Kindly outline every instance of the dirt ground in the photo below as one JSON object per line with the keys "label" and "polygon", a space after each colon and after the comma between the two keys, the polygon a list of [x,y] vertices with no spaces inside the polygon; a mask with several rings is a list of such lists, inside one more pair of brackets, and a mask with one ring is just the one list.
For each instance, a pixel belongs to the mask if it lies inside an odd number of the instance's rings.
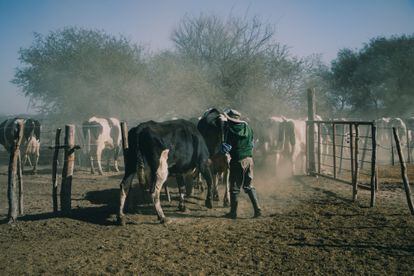
{"label": "dirt ground", "polygon": [[51,212],[51,175],[46,168],[35,176],[25,174],[25,215],[21,217],[16,225],[7,225],[7,168],[3,166],[0,170],[0,275],[67,274],[71,275],[98,274],[142,274],[146,275],[169,274],[201,275],[208,274],[298,274],[414,274],[414,219],[409,213],[401,183],[386,182],[381,187],[376,207],[369,208],[369,191],[360,189],[357,203],[351,202],[351,187],[322,178],[296,177],[282,180],[270,177],[257,169],[255,176],[255,183],[264,212],[264,217],[252,220],[253,211],[246,195],[242,194],[238,220],[231,220],[220,217],[229,210],[220,206],[222,202],[216,202],[212,210],[206,209],[203,205],[205,195],[197,193],[186,201],[189,212],[181,213],[177,211],[176,189],[172,188],[173,202],[162,201],[165,212],[172,221],[168,226],[160,225],[152,208],[142,208],[136,213],[127,215],[127,225],[123,227],[117,226],[115,214],[118,198],[118,190],[121,174],[108,173],[104,176],[92,176],[86,171],[76,171],[73,183],[72,202],[73,212],[70,218],[55,217]]}

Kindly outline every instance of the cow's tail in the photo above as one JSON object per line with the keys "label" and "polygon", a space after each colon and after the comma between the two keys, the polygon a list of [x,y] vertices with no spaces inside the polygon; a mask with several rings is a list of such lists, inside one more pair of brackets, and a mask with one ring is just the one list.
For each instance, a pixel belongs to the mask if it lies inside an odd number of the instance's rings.
{"label": "cow's tail", "polygon": [[140,186],[145,184],[145,168],[144,159],[142,153],[140,149],[140,131],[139,127],[135,127],[129,130],[128,135],[129,146],[125,153],[126,155],[124,159],[126,163],[125,166],[125,177],[135,173],[136,171],[138,178]]}

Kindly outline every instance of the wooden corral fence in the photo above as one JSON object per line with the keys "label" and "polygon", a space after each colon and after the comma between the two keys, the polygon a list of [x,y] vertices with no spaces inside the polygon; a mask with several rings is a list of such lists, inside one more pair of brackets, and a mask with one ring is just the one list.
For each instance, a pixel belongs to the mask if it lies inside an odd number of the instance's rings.
{"label": "wooden corral fence", "polygon": [[[56,129],[62,126],[49,121],[45,121],[40,120],[41,124],[40,151],[39,165],[51,166],[53,162],[54,151],[49,149],[55,144],[55,139]],[[90,162],[88,154],[88,146],[95,146],[95,144],[89,144],[83,135],[82,126],[81,124],[74,124],[75,132],[75,144],[80,146],[82,148],[77,152],[76,163],[76,169],[84,169],[89,168]],[[5,149],[0,145],[0,165],[9,165],[9,156]],[[109,163],[114,160],[112,154],[108,154],[104,151],[102,158],[102,165],[107,164],[107,168],[108,170]],[[62,153],[58,157],[58,163],[63,165],[64,161],[64,157]],[[134,126],[138,124],[138,121],[132,120],[134,121],[123,121],[128,123],[129,126]],[[120,155],[120,165],[123,166],[123,161]],[[23,155],[24,148],[21,149]],[[23,164],[23,168],[27,164]]]}
{"label": "wooden corral fence", "polygon": [[[60,146],[60,138],[61,128],[56,129],[55,144],[49,148],[54,150],[52,165],[52,205],[54,213],[58,212],[57,192],[58,188],[57,179],[57,168],[59,149],[64,149],[65,152],[62,173],[62,181],[60,194],[61,208],[61,214],[66,215],[70,215],[71,205],[71,189],[73,172],[75,161],[75,150],[80,149],[80,146],[75,145],[75,129],[74,125],[65,125],[65,137],[64,144]],[[23,197],[23,184],[22,167],[20,147],[22,140],[24,128],[24,125],[22,121],[18,121],[17,128],[17,134],[10,148],[8,171],[8,203],[9,207],[8,216],[9,223],[13,223],[16,222],[18,214],[23,215],[24,206]],[[18,181],[18,188],[16,184],[16,176]]]}

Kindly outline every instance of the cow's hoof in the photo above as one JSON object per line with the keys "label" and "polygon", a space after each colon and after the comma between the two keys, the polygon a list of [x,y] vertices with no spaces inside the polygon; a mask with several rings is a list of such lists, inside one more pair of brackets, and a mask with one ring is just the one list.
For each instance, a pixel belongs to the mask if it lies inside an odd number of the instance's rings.
{"label": "cow's hoof", "polygon": [[126,221],[125,216],[117,216],[117,221],[118,225],[123,226],[125,226],[126,225]]}
{"label": "cow's hoof", "polygon": [[214,208],[213,207],[213,205],[211,199],[207,199],[205,202],[205,206],[210,209]]}
{"label": "cow's hoof", "polygon": [[229,207],[230,206],[228,201],[224,201],[223,203],[223,207]]}
{"label": "cow's hoof", "polygon": [[213,197],[214,202],[215,201],[219,201],[220,199],[219,200],[219,195],[217,194],[216,193]]}
{"label": "cow's hoof", "polygon": [[99,176],[100,174],[102,177],[103,173],[104,172],[99,172]]}
{"label": "cow's hoof", "polygon": [[160,223],[166,225],[170,224],[172,221],[166,217],[164,217],[160,219]]}

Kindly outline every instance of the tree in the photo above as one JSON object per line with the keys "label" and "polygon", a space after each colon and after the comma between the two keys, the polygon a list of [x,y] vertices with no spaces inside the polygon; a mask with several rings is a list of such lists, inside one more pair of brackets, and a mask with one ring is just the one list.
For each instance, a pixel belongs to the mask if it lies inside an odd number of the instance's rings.
{"label": "tree", "polygon": [[211,84],[215,87],[215,91],[221,95],[215,106],[222,106],[238,108],[256,116],[266,117],[271,114],[281,113],[295,105],[301,92],[298,88],[303,79],[303,60],[291,58],[286,47],[273,40],[274,32],[273,27],[263,23],[256,16],[251,19],[229,17],[226,21],[214,15],[201,15],[197,17],[184,17],[172,35],[172,39],[180,56],[199,66]]}
{"label": "tree", "polygon": [[146,69],[142,57],[142,49],[130,43],[127,39],[114,37],[100,31],[75,28],[66,28],[58,31],[52,32],[45,36],[36,33],[32,45],[28,48],[20,50],[20,61],[24,65],[17,69],[13,83],[21,87],[25,96],[29,97],[33,106],[43,113],[54,116],[59,116],[64,118],[83,119],[95,114],[108,115],[124,115],[126,106],[131,107],[139,103],[140,94]]}
{"label": "tree", "polygon": [[332,62],[330,78],[333,90],[335,91],[332,95],[342,102],[341,107],[368,117],[391,116],[408,116],[413,111],[412,107],[414,103],[414,78],[412,77],[414,73],[414,36],[407,36],[403,36],[387,38],[382,37],[374,38],[361,49],[357,51],[346,49],[339,51],[337,58]]}

